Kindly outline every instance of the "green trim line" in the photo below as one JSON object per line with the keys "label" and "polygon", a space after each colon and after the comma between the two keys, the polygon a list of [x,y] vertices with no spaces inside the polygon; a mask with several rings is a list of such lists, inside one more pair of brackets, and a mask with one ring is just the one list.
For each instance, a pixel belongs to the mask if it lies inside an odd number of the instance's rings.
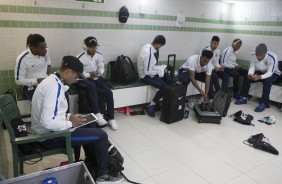
{"label": "green trim line", "polygon": [[282,26],[282,21],[238,21],[222,20],[208,19],[200,18],[190,17],[186,17],[186,22],[204,23],[216,24],[231,25],[239,25],[256,26]]}
{"label": "green trim line", "polygon": [[104,3],[104,0],[76,0],[74,1],[81,2],[86,2],[99,3]]}
{"label": "green trim line", "polygon": [[7,28],[39,28],[62,29],[111,29],[134,30],[149,30],[167,31],[190,32],[198,32],[221,33],[225,33],[242,34],[255,35],[278,36],[282,36],[282,31],[270,31],[250,30],[225,29],[223,28],[212,28],[190,27],[185,27],[179,28],[175,26],[165,26],[147,25],[125,24],[120,24],[98,23],[94,23],[72,22],[56,22],[28,21],[4,20],[0,20],[0,27]]}
{"label": "green trim line", "polygon": [[[5,5],[0,5],[0,12],[14,13],[37,14],[61,15],[74,16],[86,16],[109,17],[118,17],[118,12],[110,11],[89,10],[81,9],[71,9],[61,8],[39,7],[27,6]],[[186,22],[205,23],[213,24],[234,25],[238,25],[259,26],[282,26],[282,21],[238,21],[222,20],[210,19],[191,17],[186,17]],[[130,13],[130,18],[143,19],[153,20],[176,21],[177,17],[177,16],[166,15],[146,14],[134,13]]]}

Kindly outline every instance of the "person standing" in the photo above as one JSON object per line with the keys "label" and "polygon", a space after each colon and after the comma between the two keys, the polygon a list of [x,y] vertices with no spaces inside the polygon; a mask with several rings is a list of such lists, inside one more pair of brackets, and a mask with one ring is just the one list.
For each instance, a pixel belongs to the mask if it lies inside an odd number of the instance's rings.
{"label": "person standing", "polygon": [[[31,111],[31,127],[34,134],[42,134],[54,131],[59,131],[66,130],[72,127],[77,127],[86,121],[82,114],[74,114],[66,113],[68,108],[68,103],[65,96],[65,92],[70,88],[63,83],[69,85],[73,84],[83,71],[83,65],[75,56],[65,56],[57,73],[50,75],[39,84],[35,91],[32,102]],[[108,183],[106,184],[115,183],[121,183],[124,178],[120,176],[115,177],[110,175],[108,168],[108,151],[109,145],[108,136],[106,132],[99,128],[80,127],[71,132],[71,147],[79,146],[83,146],[86,158],[86,160],[91,160],[96,163],[96,177],[97,175],[96,183],[99,184]],[[65,140],[58,138],[50,139],[39,143],[47,149],[65,147]]]}
{"label": "person standing", "polygon": [[151,44],[147,44],[143,46],[138,56],[137,63],[138,74],[141,81],[146,84],[154,87],[158,89],[158,90],[153,99],[151,103],[146,107],[146,111],[149,116],[154,117],[155,117],[155,107],[156,105],[163,96],[164,90],[165,85],[166,87],[166,83],[161,79],[164,75],[164,71],[166,67],[166,65],[158,65],[159,51],[160,48],[166,44],[166,40],[164,36],[162,35],[157,35]]}
{"label": "person standing", "polygon": [[267,50],[267,46],[263,43],[262,43],[258,45],[257,44],[255,51],[255,53],[251,55],[250,67],[248,73],[248,75],[244,77],[243,88],[240,94],[241,94],[240,98],[234,103],[238,105],[239,105],[248,103],[247,102],[247,97],[250,87],[251,83],[257,82],[259,81],[263,82],[263,85],[262,96],[260,100],[259,105],[255,108],[254,112],[260,112],[264,111],[267,106],[268,108],[268,104],[270,92],[273,83],[278,80],[281,74],[281,72],[278,67],[278,59],[276,54]]}
{"label": "person standing", "polygon": [[99,125],[103,125],[107,123],[100,111],[98,102],[98,98],[97,87],[101,88],[105,91],[106,95],[107,113],[108,111],[109,119],[108,124],[112,130],[117,130],[118,128],[117,122],[114,118],[114,102],[112,90],[109,87],[100,77],[104,72],[104,62],[103,55],[97,51],[99,45],[95,37],[90,36],[85,38],[83,47],[84,51],[77,55],[77,58],[83,63],[84,67],[83,75],[88,79],[84,80],[78,80],[77,83],[80,87],[85,88],[89,91],[89,96],[91,107],[93,111],[99,119],[98,121]]}
{"label": "person standing", "polygon": [[[219,91],[220,89],[224,92],[227,93],[228,91],[229,75],[225,72],[223,67],[219,64],[220,56],[220,49],[218,49],[218,47],[220,39],[218,36],[213,36],[211,40],[210,45],[205,47],[202,49],[201,50],[200,54],[205,50],[209,50],[213,52],[213,56],[210,60],[210,62],[213,66],[213,70],[211,78],[212,80],[213,87],[215,88],[215,92]],[[222,84],[220,88],[220,86],[218,78],[219,78],[222,80]]]}
{"label": "person standing", "polygon": [[224,71],[231,77],[233,78],[233,96],[236,100],[237,99],[240,97],[239,90],[239,84],[240,76],[244,76],[243,77],[247,75],[248,71],[240,66],[236,61],[238,55],[238,51],[242,45],[242,40],[237,38],[238,39],[234,39],[231,46],[227,47],[222,53],[221,61],[221,65],[224,67]]}
{"label": "person standing", "polygon": [[23,92],[26,97],[31,101],[35,90],[38,84],[47,77],[50,72],[51,62],[49,52],[45,39],[42,35],[38,34],[30,34],[27,38],[26,44],[27,50],[23,51],[16,59],[15,74],[15,83],[22,86]]}

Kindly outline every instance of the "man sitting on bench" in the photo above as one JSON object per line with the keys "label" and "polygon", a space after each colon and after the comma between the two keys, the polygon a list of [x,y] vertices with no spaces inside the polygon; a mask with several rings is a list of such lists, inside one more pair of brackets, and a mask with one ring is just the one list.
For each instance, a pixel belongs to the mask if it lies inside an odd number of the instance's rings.
{"label": "man sitting on bench", "polygon": [[89,96],[91,107],[94,112],[98,118],[98,122],[100,126],[107,124],[107,123],[103,116],[100,112],[98,101],[98,95],[96,87],[100,87],[105,91],[106,95],[107,113],[108,111],[109,119],[108,124],[112,130],[117,130],[118,126],[116,121],[114,118],[114,105],[113,94],[111,90],[107,84],[103,80],[99,78],[104,72],[104,61],[103,57],[101,53],[97,51],[99,45],[95,37],[90,36],[84,40],[83,47],[84,51],[77,55],[77,58],[84,64],[84,69],[83,73],[87,79],[79,80],[78,79],[77,83],[80,87],[85,88],[89,91]]}
{"label": "man sitting on bench", "polygon": [[250,67],[248,72],[248,76],[244,77],[243,87],[240,98],[234,103],[238,105],[239,105],[248,103],[247,102],[247,97],[250,87],[251,83],[261,81],[263,82],[263,86],[262,97],[260,101],[258,106],[255,108],[255,112],[260,112],[264,111],[268,104],[271,87],[273,83],[274,82],[278,80],[281,74],[281,72],[278,67],[278,62],[277,55],[269,51],[267,51],[267,47],[263,42],[256,47],[255,52],[251,57]]}
{"label": "man sitting on bench", "polygon": [[45,39],[42,35],[36,34],[30,34],[27,38],[26,47],[27,45],[28,49],[24,51],[17,57],[15,69],[15,83],[22,86],[24,95],[31,101],[35,90],[38,84],[47,77],[50,72],[51,64],[50,56],[48,51],[47,46]]}

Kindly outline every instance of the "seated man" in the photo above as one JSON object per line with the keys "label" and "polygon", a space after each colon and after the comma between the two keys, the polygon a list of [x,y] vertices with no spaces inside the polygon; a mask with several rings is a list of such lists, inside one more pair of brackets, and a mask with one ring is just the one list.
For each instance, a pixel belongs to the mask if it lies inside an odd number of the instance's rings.
{"label": "seated man", "polygon": [[[229,75],[225,72],[223,67],[219,64],[220,54],[220,50],[218,49],[218,45],[220,40],[218,36],[213,36],[209,46],[207,46],[202,49],[200,54],[201,54],[203,50],[209,50],[213,52],[213,56],[210,61],[210,62],[213,66],[213,70],[211,80],[212,78],[213,87],[215,88],[215,92],[219,91],[220,89],[224,92],[227,93],[228,91]],[[218,77],[222,80],[222,83],[221,88],[219,82]]]}
{"label": "seated man", "polygon": [[31,34],[27,37],[27,41],[26,45],[28,49],[24,51],[17,57],[15,69],[15,83],[22,86],[24,95],[31,101],[34,92],[37,86],[43,79],[47,77],[50,72],[51,64],[50,56],[48,52],[47,45],[44,37],[38,34]]}
{"label": "seated man", "polygon": [[233,97],[236,99],[238,99],[240,95],[239,94],[239,84],[240,76],[244,76],[243,77],[247,75],[247,70],[243,69],[236,61],[238,53],[238,51],[240,48],[242,44],[242,40],[237,38],[238,39],[234,39],[232,45],[226,48],[222,53],[221,61],[221,65],[224,67],[224,71],[231,77],[233,78]]}
{"label": "seated man", "polygon": [[99,77],[103,74],[104,70],[104,61],[103,57],[101,53],[97,51],[98,47],[97,39],[94,37],[87,37],[84,41],[84,45],[83,49],[86,50],[76,56],[83,63],[84,67],[83,73],[88,80],[78,80],[77,83],[80,87],[85,88],[89,91],[90,104],[93,111],[99,119],[98,121],[99,125],[103,125],[107,123],[104,119],[103,115],[100,112],[98,101],[98,95],[97,91],[96,86],[101,88],[105,91],[106,95],[107,113],[108,111],[109,119],[108,124],[112,130],[117,130],[118,126],[116,121],[114,118],[114,105],[113,94],[111,90],[107,84],[102,80]]}
{"label": "seated man", "polygon": [[156,65],[158,64],[159,50],[164,44],[165,46],[166,41],[165,37],[162,35],[157,35],[151,44],[147,44],[143,46],[138,56],[137,63],[138,73],[141,81],[156,88],[158,88],[158,90],[149,106],[147,106],[146,111],[149,116],[154,117],[155,117],[155,106],[163,96],[164,86],[165,88],[166,84],[160,77],[164,77],[164,69],[167,67],[163,65],[162,66]]}
{"label": "seated man", "polygon": [[[32,102],[31,115],[31,128],[35,134],[41,134],[53,131],[59,131],[68,129],[72,127],[76,127],[83,123],[85,120],[81,114],[67,114],[68,104],[64,93],[70,88],[62,83],[70,85],[76,81],[76,80],[83,71],[83,65],[76,57],[70,56],[65,56],[58,72],[50,75],[40,83],[35,91]],[[107,133],[99,128],[85,128],[81,127],[74,130],[71,134],[71,143],[73,147],[82,145],[84,149],[85,155],[87,160],[91,160],[96,163],[96,173],[97,177],[96,184],[111,183],[121,183],[123,179],[121,176],[115,177],[111,176],[108,172],[108,151],[109,143]],[[53,140],[47,140],[40,143],[48,149],[63,147],[65,146],[65,141],[57,138]]]}
{"label": "seated man", "polygon": [[[180,67],[179,72],[179,78],[182,83],[182,85],[188,86],[191,80],[192,83],[204,98],[204,102],[209,102],[209,99],[213,99],[213,92],[211,78],[212,70],[213,66],[209,63],[210,60],[213,56],[213,52],[209,50],[204,50],[201,56],[199,55],[194,55],[190,56],[184,64]],[[205,83],[205,92],[200,88],[197,82],[197,80]]]}
{"label": "seated man", "polygon": [[263,82],[263,86],[262,97],[260,101],[258,106],[255,108],[255,112],[260,112],[264,111],[268,104],[271,87],[273,83],[274,82],[278,80],[281,74],[281,72],[278,67],[278,62],[277,55],[269,51],[267,51],[267,47],[263,42],[256,47],[255,52],[251,57],[250,66],[248,73],[248,74],[249,75],[244,78],[243,87],[240,98],[234,103],[238,105],[247,103],[247,97],[250,87],[251,83],[254,82],[262,81]]}

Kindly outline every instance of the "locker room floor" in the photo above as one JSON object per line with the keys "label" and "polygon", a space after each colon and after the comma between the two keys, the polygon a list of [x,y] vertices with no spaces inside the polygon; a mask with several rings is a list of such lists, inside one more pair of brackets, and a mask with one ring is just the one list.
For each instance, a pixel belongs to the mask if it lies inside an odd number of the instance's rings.
{"label": "locker room floor", "polygon": [[[104,128],[113,144],[117,147],[124,157],[125,161],[124,165],[125,169],[124,173],[131,180],[140,182],[144,184],[241,184],[279,184],[282,180],[282,159],[281,154],[277,156],[255,149],[242,143],[250,136],[259,133],[263,133],[270,140],[272,145],[279,151],[282,152],[282,113],[277,107],[273,105],[262,113],[257,113],[253,111],[257,104],[257,100],[253,99],[246,105],[234,105],[234,100],[232,100],[228,113],[228,115],[241,110],[254,116],[253,122],[256,126],[248,126],[239,124],[227,117],[223,118],[221,125],[213,124],[198,124],[193,112],[191,109],[189,118],[173,124],[166,124],[160,121],[159,122],[160,112],[154,119],[145,115],[127,116],[120,113],[116,113],[116,117],[119,127],[118,131],[112,131],[108,127]],[[33,165],[25,165],[25,172],[26,174],[42,170],[46,168],[58,166],[60,162],[66,160],[66,155],[46,157],[40,163]],[[268,125],[258,122],[258,119],[270,115],[274,115],[280,122],[273,125]],[[8,145],[7,150],[11,150],[8,138],[6,134]],[[9,165],[12,167],[11,156],[9,154]],[[12,176],[12,169],[10,167],[8,175]]]}

